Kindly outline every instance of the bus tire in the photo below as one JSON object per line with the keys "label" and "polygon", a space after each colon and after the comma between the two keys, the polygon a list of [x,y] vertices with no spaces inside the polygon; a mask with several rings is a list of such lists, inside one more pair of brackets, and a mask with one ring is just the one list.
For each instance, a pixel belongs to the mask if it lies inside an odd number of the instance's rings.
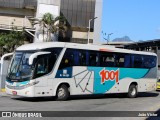
{"label": "bus tire", "polygon": [[69,91],[67,86],[63,84],[64,85],[62,85],[59,87],[58,87],[56,95],[56,100],[59,101],[64,101],[68,99],[70,95]]}
{"label": "bus tire", "polygon": [[132,84],[131,84],[128,91],[128,95],[126,95],[130,98],[136,98],[137,96],[137,89],[136,85]]}

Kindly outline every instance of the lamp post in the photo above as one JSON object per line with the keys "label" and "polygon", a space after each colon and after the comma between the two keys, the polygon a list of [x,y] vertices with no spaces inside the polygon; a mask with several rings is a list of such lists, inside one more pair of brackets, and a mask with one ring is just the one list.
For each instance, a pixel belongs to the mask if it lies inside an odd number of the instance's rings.
{"label": "lamp post", "polygon": [[88,32],[88,45],[89,43],[90,35],[89,37],[90,31],[91,21],[92,21],[98,18],[99,17],[95,17],[91,19],[89,19],[89,23]]}
{"label": "lamp post", "polygon": [[108,45],[110,37],[113,33],[109,33],[108,35],[107,42]]}

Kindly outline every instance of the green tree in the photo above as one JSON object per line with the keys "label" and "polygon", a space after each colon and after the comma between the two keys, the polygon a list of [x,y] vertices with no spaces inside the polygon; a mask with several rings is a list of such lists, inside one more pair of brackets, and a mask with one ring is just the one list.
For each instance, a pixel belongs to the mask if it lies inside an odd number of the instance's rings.
{"label": "green tree", "polygon": [[51,35],[51,34],[58,35],[59,32],[63,33],[64,36],[66,31],[67,31],[66,20],[64,17],[60,16],[55,17],[50,13],[45,13],[42,18],[43,19],[35,19],[33,23],[33,25],[38,24],[39,24],[40,27],[43,32],[43,40],[44,42],[44,38],[45,30],[46,30],[47,37],[46,41],[50,41],[52,40]]}
{"label": "green tree", "polygon": [[22,31],[17,31],[13,29],[13,30],[8,33],[0,33],[0,46],[2,51],[2,55],[3,54],[7,53],[12,52],[19,46],[25,43],[23,42],[28,38],[26,38],[24,30]]}

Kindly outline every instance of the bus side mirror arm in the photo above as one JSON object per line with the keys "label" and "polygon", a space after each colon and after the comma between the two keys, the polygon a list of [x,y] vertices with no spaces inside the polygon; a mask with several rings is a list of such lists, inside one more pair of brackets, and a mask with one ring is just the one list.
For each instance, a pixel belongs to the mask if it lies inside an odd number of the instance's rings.
{"label": "bus side mirror arm", "polygon": [[37,53],[33,53],[29,58],[29,65],[32,65],[35,58],[36,58],[40,55],[49,54],[52,52],[35,52]]}

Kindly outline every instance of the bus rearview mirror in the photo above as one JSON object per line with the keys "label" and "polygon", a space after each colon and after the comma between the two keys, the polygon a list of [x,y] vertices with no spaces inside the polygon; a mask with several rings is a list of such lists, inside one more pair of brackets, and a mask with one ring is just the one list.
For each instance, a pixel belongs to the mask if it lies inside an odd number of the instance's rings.
{"label": "bus rearview mirror", "polygon": [[29,58],[29,65],[32,65],[35,58],[36,58],[40,55],[49,54],[52,52],[35,52],[37,53],[33,53]]}

